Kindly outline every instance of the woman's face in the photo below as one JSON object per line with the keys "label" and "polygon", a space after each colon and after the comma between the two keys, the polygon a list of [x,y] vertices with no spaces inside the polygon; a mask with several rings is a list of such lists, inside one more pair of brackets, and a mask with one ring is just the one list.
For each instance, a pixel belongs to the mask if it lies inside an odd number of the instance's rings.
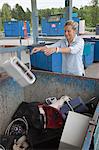
{"label": "woman's face", "polygon": [[64,27],[65,36],[68,41],[69,41],[73,40],[75,36],[76,30],[73,29],[71,25],[68,25]]}

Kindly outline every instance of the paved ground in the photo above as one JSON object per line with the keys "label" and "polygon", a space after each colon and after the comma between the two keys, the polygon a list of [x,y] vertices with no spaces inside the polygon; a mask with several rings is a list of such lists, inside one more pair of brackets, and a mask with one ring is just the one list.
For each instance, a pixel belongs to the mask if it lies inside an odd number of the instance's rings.
{"label": "paved ground", "polygon": [[99,80],[99,62],[95,63],[94,63],[91,65],[85,70],[86,74],[85,76],[87,77],[98,78]]}

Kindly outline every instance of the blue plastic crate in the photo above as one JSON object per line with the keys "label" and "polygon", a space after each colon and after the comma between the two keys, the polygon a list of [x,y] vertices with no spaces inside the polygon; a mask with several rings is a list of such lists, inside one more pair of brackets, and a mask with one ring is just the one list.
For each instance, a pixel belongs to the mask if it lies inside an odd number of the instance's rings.
{"label": "blue plastic crate", "polygon": [[31,66],[34,67],[44,70],[55,72],[60,72],[61,74],[62,70],[62,54],[61,53],[55,54],[55,53],[49,56],[46,56],[43,52],[39,52],[37,53],[36,53],[30,56]]}
{"label": "blue plastic crate", "polygon": [[[31,65],[34,67],[44,70],[46,70],[54,72],[60,72],[61,74],[62,70],[62,55],[61,53],[55,54],[55,53],[49,56],[46,56],[43,52],[39,52],[35,54],[34,54],[31,56],[30,57]],[[87,67],[93,63],[94,59],[94,44],[92,43],[85,43],[83,58],[84,66]]]}
{"label": "blue plastic crate", "polygon": [[85,43],[83,55],[83,59],[84,67],[86,68],[93,63],[94,59],[94,44],[90,42],[86,43]]}

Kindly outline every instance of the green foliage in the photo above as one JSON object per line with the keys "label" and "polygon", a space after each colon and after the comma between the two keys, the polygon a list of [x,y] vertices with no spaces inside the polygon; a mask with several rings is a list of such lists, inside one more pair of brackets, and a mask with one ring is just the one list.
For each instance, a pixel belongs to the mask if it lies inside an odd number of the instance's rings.
{"label": "green foliage", "polygon": [[2,24],[1,13],[1,9],[0,11],[0,33],[2,30]]}
{"label": "green foliage", "polygon": [[11,13],[11,8],[6,2],[4,5],[3,3],[1,15],[2,17],[2,22],[11,20],[11,16],[12,18]]}
{"label": "green foliage", "polygon": [[51,10],[49,9],[41,9],[39,10],[38,11],[39,23],[40,25],[41,23],[42,16],[43,17],[47,17],[51,15]]}
{"label": "green foliage", "polygon": [[91,2],[93,6],[98,6],[99,4],[99,0],[92,0]]}
{"label": "green foliage", "polygon": [[30,22],[31,22],[31,11],[27,8],[26,12],[25,13],[25,18],[24,19]]}
{"label": "green foliage", "polygon": [[48,9],[42,9],[38,10],[39,24],[41,24],[41,21],[42,17],[48,18],[51,14],[52,15],[63,14],[64,13],[64,9],[62,8],[54,8],[50,9],[46,8]]}
{"label": "green foliage", "polygon": [[13,7],[12,14],[12,18],[16,19],[17,20],[24,20],[25,16],[25,12],[22,7],[18,4],[17,3],[14,9]]}
{"label": "green foliage", "polygon": [[95,6],[94,5],[91,9],[92,22],[92,25],[95,26],[97,25],[95,24],[99,24],[99,7]]}
{"label": "green foliage", "polygon": [[99,21],[99,6],[86,6],[81,8],[80,8],[78,12],[80,18],[85,20],[86,24],[86,26],[91,27],[95,27],[97,23],[98,25]]}

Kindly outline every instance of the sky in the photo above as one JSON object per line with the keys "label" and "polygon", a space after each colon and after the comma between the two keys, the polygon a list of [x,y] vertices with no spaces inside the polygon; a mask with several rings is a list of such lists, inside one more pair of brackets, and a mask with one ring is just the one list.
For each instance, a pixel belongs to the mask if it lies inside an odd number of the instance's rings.
{"label": "sky", "polygon": [[[54,8],[58,8],[66,6],[65,5],[65,0],[37,0],[37,8],[39,9]],[[3,4],[6,3],[8,3],[11,7],[11,8],[15,7],[15,4],[17,4],[21,5],[24,10],[26,10],[26,8],[29,8],[31,11],[31,0],[0,0],[0,9],[1,9]],[[78,8],[82,7],[80,6],[90,5],[91,1],[92,0],[72,0],[73,6],[74,8],[74,6]]]}

